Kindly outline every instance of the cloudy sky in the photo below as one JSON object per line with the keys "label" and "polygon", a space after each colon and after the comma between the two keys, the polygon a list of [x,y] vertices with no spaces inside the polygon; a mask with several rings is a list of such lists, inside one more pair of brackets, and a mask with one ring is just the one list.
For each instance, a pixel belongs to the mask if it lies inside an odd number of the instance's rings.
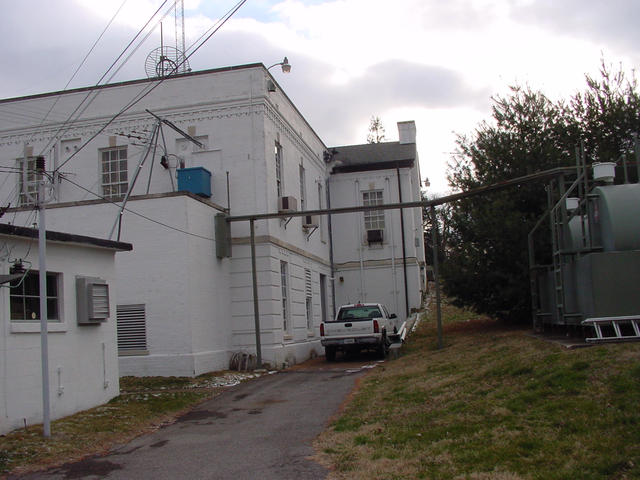
{"label": "cloudy sky", "polygon": [[[397,140],[396,121],[416,120],[422,176],[430,178],[432,192],[446,192],[446,165],[455,149],[455,133],[469,134],[481,120],[490,118],[491,96],[506,92],[509,85],[529,85],[553,98],[568,97],[585,86],[584,75],[597,73],[601,58],[630,72],[640,62],[640,0],[249,0],[189,61],[193,71],[260,61],[268,66],[287,56],[293,66],[289,76],[274,70],[274,76],[326,144],[332,146],[365,142],[371,115],[380,116],[389,140]],[[0,71],[0,99],[63,89],[100,35],[113,20],[68,88],[95,85],[163,0],[1,0],[0,32],[3,37],[4,64]],[[235,0],[184,0],[187,47],[237,4]],[[144,65],[147,54],[161,44],[158,27],[110,81],[119,81],[145,77]],[[172,12],[163,21],[165,44],[175,42],[175,20]]]}

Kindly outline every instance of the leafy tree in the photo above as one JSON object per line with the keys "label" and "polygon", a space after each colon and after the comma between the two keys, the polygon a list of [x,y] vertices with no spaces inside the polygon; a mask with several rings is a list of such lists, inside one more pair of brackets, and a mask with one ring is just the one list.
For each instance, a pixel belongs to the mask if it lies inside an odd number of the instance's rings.
{"label": "leafy tree", "polygon": [[[569,102],[553,102],[541,93],[527,88],[513,87],[509,96],[493,98],[492,122],[483,121],[471,136],[459,135],[457,140],[458,152],[449,168],[449,183],[454,188],[466,190],[561,166],[575,166],[575,148],[583,138],[591,159],[614,160],[631,147],[632,133],[640,131],[640,99],[635,80],[627,81],[623,73],[612,74],[603,64],[600,80],[587,77],[587,90],[572,97]],[[454,298],[458,304],[474,307],[478,311],[513,321],[530,321],[527,234],[546,209],[545,183],[533,183],[459,201],[452,205],[449,220],[450,232],[445,251],[446,259],[441,268],[445,293]]]}
{"label": "leafy tree", "polygon": [[368,143],[379,143],[385,140],[385,130],[379,117],[377,116],[371,116],[370,123],[368,131],[367,140]]}

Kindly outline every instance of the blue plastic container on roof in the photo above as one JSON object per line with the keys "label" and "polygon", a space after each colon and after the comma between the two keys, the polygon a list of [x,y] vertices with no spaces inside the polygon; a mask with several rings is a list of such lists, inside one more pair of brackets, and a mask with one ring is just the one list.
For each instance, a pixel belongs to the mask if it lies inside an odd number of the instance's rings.
{"label": "blue plastic container on roof", "polygon": [[203,167],[190,167],[190,168],[177,169],[178,190],[183,191],[188,191],[203,197],[210,198],[211,196],[211,172]]}

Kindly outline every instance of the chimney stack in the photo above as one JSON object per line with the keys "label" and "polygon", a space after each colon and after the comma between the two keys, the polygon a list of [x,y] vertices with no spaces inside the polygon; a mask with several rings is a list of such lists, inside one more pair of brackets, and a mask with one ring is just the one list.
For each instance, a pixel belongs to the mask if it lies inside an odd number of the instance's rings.
{"label": "chimney stack", "polygon": [[415,121],[411,120],[412,121],[406,121],[398,122],[399,142],[401,144],[416,144],[416,128]]}

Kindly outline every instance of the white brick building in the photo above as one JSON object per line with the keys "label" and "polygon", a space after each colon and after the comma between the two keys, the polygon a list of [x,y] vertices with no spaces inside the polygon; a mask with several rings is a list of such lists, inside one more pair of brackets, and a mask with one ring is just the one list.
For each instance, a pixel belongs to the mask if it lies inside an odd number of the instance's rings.
{"label": "white brick building", "polygon": [[[55,170],[46,224],[55,230],[107,238],[117,222],[119,207],[98,196],[120,202],[140,164],[138,176],[121,220],[120,241],[134,243],[136,251],[116,256],[120,375],[194,375],[226,367],[233,352],[255,352],[252,277],[248,222],[232,223],[232,257],[217,259],[213,217],[229,209],[230,216],[277,212],[279,197],[295,197],[298,210],[327,209],[329,187],[331,207],[361,205],[369,189],[387,203],[398,201],[398,171],[404,201],[419,200],[419,177],[413,121],[401,124],[402,142],[369,147],[393,155],[388,164],[379,158],[369,164],[345,155],[346,147],[337,147],[333,163],[326,164],[328,148],[260,63],[179,75],[162,80],[145,80],[0,101],[0,110],[10,113],[0,117],[0,166],[16,171],[0,188],[0,197],[16,207],[8,211],[16,225],[25,225],[32,210],[21,193],[32,189],[23,159],[45,154],[48,171]],[[402,317],[407,301],[409,308],[419,307],[424,260],[419,209],[404,210],[406,265],[402,261],[399,211],[385,211],[382,244],[369,244],[365,231],[375,219],[362,214],[332,215],[331,224],[326,216],[320,219],[318,230],[303,227],[302,217],[256,221],[257,273],[263,359],[273,366],[298,362],[323,351],[319,340],[320,321],[332,315],[334,301],[382,299]],[[141,165],[157,120],[148,110],[203,144],[200,148],[165,122],[155,147]],[[80,118],[67,126],[62,122],[84,101]],[[116,117],[125,104],[146,93],[133,107]],[[33,120],[53,107],[51,116],[43,123]],[[352,161],[364,164],[353,172],[343,170]],[[407,296],[400,267],[407,270]],[[333,272],[329,245],[333,242],[335,268]],[[355,223],[361,232],[353,238]]]}
{"label": "white brick building", "polygon": [[[47,288],[50,415],[54,419],[102,404],[119,394],[119,384],[115,313],[117,300],[113,294],[115,283],[115,253],[132,250],[129,244],[55,232],[47,232]],[[0,307],[2,311],[2,321],[0,325],[0,434],[22,426],[42,422],[42,387],[38,282],[38,230],[0,224],[1,269]],[[102,305],[103,313],[109,317],[91,322],[78,315],[77,302],[84,297],[76,283],[78,277],[100,281],[100,290],[95,294],[107,295],[107,303]],[[10,267],[15,259],[21,259],[25,270],[24,274],[10,276]],[[104,311],[107,304],[109,312]]]}

